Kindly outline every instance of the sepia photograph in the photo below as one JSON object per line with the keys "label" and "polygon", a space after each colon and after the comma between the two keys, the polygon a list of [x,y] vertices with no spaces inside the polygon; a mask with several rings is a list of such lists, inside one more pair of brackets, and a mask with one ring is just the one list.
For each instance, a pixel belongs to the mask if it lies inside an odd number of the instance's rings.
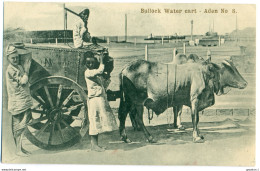
{"label": "sepia photograph", "polygon": [[245,167],[244,170],[256,167],[256,8],[256,4],[186,3],[145,3],[93,2],[26,2],[4,1],[3,6],[2,98],[1,119],[1,164],[52,164],[99,165],[200,166]]}

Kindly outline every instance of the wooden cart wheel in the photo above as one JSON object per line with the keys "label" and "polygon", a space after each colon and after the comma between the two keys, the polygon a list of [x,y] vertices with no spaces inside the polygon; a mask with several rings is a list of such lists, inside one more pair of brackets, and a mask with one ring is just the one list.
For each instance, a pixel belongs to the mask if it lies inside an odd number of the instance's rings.
{"label": "wooden cart wheel", "polygon": [[82,88],[74,81],[70,79],[64,77],[58,76],[52,76],[41,79],[30,86],[31,94],[34,100],[34,105],[31,110],[32,112],[32,119],[29,123],[26,129],[26,136],[30,142],[39,147],[43,149],[52,150],[60,150],[72,146],[80,141],[81,138],[80,131],[83,121],[88,124],[87,111],[87,98],[86,94]]}

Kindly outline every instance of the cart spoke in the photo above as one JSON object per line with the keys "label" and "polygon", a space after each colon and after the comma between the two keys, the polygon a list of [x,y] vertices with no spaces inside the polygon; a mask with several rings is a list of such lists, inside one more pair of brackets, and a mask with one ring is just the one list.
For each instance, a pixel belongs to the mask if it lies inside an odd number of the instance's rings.
{"label": "cart spoke", "polygon": [[48,141],[48,145],[52,145],[51,144],[53,137],[53,135],[55,127],[55,120],[52,124],[52,128],[50,134],[49,140]]}
{"label": "cart spoke", "polygon": [[77,109],[79,107],[83,106],[85,104],[81,103],[73,106],[71,106],[67,109],[70,111]]}
{"label": "cart spoke", "polygon": [[45,106],[45,102],[44,101],[41,97],[36,91],[33,95],[32,93],[32,97],[40,104],[44,106]]}
{"label": "cart spoke", "polygon": [[83,120],[81,121],[85,120],[85,118],[77,116],[71,116],[69,112],[65,112],[67,113],[63,113],[63,116],[66,120],[68,118],[72,118],[74,120]]}
{"label": "cart spoke", "polygon": [[81,137],[79,129],[81,128],[80,123],[85,120],[86,116],[82,116],[80,112],[86,112],[82,109],[86,108],[87,98],[82,98],[86,96],[84,90],[74,81],[65,77],[57,76],[49,76],[51,77],[42,78],[30,85],[30,88],[33,100],[32,115],[33,119],[27,124],[28,128],[27,134],[26,136],[29,141],[38,147],[49,150],[55,150],[64,149],[71,146],[80,141]]}
{"label": "cart spoke", "polygon": [[37,136],[43,132],[49,125],[50,124],[50,120],[48,120],[41,129],[37,132],[36,132],[35,136]]}
{"label": "cart spoke", "polygon": [[72,116],[71,115],[72,119],[77,120],[83,120],[81,121],[85,120],[85,118],[76,116]]}
{"label": "cart spoke", "polygon": [[44,111],[33,109],[31,109],[32,112],[37,113],[44,114],[46,112]]}
{"label": "cart spoke", "polygon": [[57,126],[58,126],[59,134],[61,138],[62,142],[64,142],[64,136],[62,132],[60,123],[58,123]]}
{"label": "cart spoke", "polygon": [[44,86],[44,89],[46,93],[48,100],[52,108],[54,107],[50,94],[47,86]]}
{"label": "cart spoke", "polygon": [[75,90],[73,90],[67,97],[62,104],[64,106],[67,104],[72,97],[73,93],[74,95]]}
{"label": "cart spoke", "polygon": [[65,109],[64,112],[66,112],[62,114],[66,115],[70,115],[71,111],[75,110],[79,107],[81,107],[85,104],[81,103],[73,106],[69,106],[71,107]]}
{"label": "cart spoke", "polygon": [[73,127],[72,127],[67,123],[63,120],[62,119],[62,123],[67,127],[71,129],[76,133],[79,134],[77,130]]}
{"label": "cart spoke", "polygon": [[56,105],[58,108],[60,101],[60,99],[62,92],[63,87],[60,83],[57,94],[57,100]]}
{"label": "cart spoke", "polygon": [[40,118],[43,117],[44,113],[41,113]]}
{"label": "cart spoke", "polygon": [[32,110],[35,109],[39,108],[41,105],[40,103],[36,105],[31,108]]}
{"label": "cart spoke", "polygon": [[45,117],[41,117],[37,119],[34,119],[26,126],[30,126],[38,123],[47,119],[49,118],[46,116]]}

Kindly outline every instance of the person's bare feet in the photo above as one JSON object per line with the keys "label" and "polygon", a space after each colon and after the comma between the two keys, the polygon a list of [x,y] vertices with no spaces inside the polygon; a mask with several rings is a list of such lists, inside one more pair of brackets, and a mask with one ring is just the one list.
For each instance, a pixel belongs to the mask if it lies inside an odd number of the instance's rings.
{"label": "person's bare feet", "polygon": [[30,156],[22,151],[18,151],[17,150],[16,155],[23,157],[27,157]]}
{"label": "person's bare feet", "polygon": [[21,151],[26,154],[29,155],[31,155],[31,152],[28,151],[23,148],[22,147]]}
{"label": "person's bare feet", "polygon": [[92,151],[102,152],[106,150],[105,149],[104,147],[101,147],[97,145],[92,145],[91,148]]}

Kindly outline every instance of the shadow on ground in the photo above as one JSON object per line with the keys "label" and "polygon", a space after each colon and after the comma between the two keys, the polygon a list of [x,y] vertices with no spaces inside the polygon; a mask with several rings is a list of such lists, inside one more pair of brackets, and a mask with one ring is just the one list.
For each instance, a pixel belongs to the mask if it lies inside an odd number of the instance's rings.
{"label": "shadow on ground", "polygon": [[[172,128],[174,127],[168,124],[155,126],[147,126],[148,130],[158,142],[154,144],[148,143],[142,131],[136,131],[131,127],[127,127],[126,129],[128,136],[133,142],[129,144],[127,144],[120,140],[119,132],[115,131],[102,134],[100,134],[99,139],[99,143],[101,146],[105,146],[107,150],[118,151],[116,150],[128,151],[151,145],[180,145],[185,144],[192,143],[192,122],[184,122],[183,124],[186,129],[185,131],[180,131]],[[199,123],[200,132],[204,137],[206,143],[216,140],[223,140],[229,138],[234,138],[239,136],[248,135],[255,135],[255,123],[253,118],[247,118],[243,120],[226,118],[225,120],[216,122],[203,122]],[[36,149],[32,154],[45,154],[58,153],[66,151],[83,150],[87,152],[90,151],[90,137],[91,136],[87,135],[82,138],[81,142],[68,149],[59,151],[48,151],[40,149]]]}

